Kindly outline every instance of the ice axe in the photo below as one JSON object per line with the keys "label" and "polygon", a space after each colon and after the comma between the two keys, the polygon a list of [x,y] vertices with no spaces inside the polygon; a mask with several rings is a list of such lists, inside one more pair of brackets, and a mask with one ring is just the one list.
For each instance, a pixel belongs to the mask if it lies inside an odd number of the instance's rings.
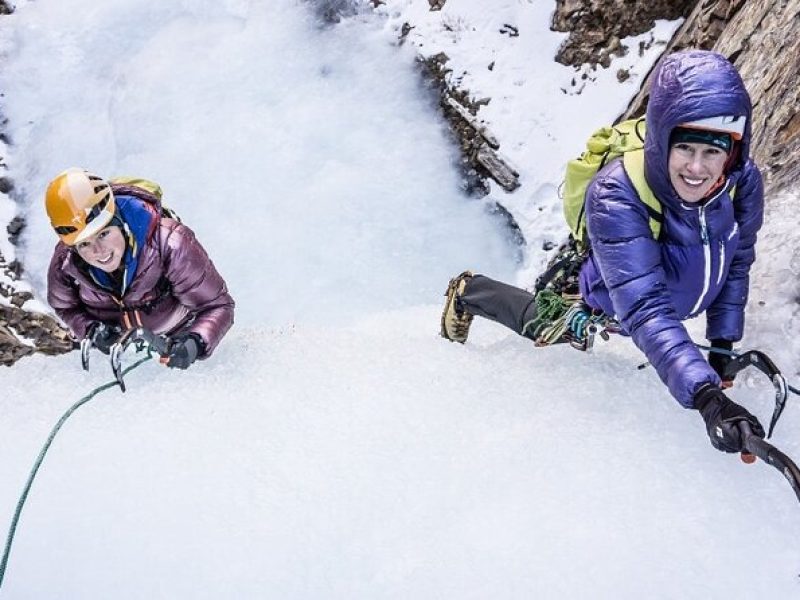
{"label": "ice axe", "polygon": [[135,344],[137,352],[145,349],[157,353],[162,361],[164,356],[168,354],[170,340],[164,336],[157,335],[145,328],[137,327],[139,328],[132,328],[123,333],[119,340],[110,347],[110,360],[113,373],[122,391],[125,392],[126,388],[123,377],[123,370],[121,364],[121,356],[131,344]]}
{"label": "ice axe", "polygon": [[725,349],[698,345],[700,349],[723,354],[730,356],[732,360],[728,363],[722,376],[723,381],[731,381],[742,370],[750,366],[755,367],[767,376],[773,385],[775,392],[775,406],[769,426],[767,435],[767,439],[771,438],[775,427],[785,407],[787,398],[790,391],[796,394],[800,393],[789,385],[775,364],[766,354],[759,350],[751,350],[740,353]]}
{"label": "ice axe", "polygon": [[761,459],[768,464],[774,467],[783,474],[792,487],[799,501],[800,501],[800,470],[797,466],[789,457],[772,445],[753,433],[749,423],[746,421],[741,421],[739,426],[742,437],[742,446],[745,451]]}

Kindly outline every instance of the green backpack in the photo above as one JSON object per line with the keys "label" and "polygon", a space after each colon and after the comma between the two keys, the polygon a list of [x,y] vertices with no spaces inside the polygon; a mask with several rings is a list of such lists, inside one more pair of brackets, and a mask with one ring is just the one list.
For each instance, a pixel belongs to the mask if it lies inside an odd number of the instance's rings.
{"label": "green backpack", "polygon": [[[176,221],[181,222],[180,218],[174,210],[168,207],[163,204],[163,190],[159,184],[151,180],[143,178],[127,176],[118,176],[110,179],[109,183],[113,185],[127,186],[141,189],[158,199],[161,216],[170,218]],[[149,198],[136,195],[141,199],[149,202],[153,202]]]}
{"label": "green backpack", "polygon": [[616,125],[597,129],[587,141],[587,148],[579,158],[571,160],[567,163],[565,177],[562,187],[563,210],[573,238],[581,248],[588,248],[584,206],[586,190],[593,177],[606,164],[619,156],[623,157],[625,170],[632,182],[639,198],[645,205],[650,216],[649,223],[654,239],[659,239],[663,218],[661,205],[646,182],[644,175],[644,154],[645,122],[643,118],[624,121]]}
{"label": "green backpack", "polygon": [[154,181],[142,178],[129,176],[118,176],[110,179],[108,183],[140,188],[153,195],[161,201],[163,197],[163,191],[160,185]]}

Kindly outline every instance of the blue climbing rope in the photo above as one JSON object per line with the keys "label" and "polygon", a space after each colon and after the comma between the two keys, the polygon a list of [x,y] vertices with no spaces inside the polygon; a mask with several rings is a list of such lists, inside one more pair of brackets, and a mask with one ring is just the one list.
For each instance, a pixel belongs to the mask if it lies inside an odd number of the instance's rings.
{"label": "blue climbing rope", "polygon": [[[19,500],[12,520],[0,566],[0,589],[3,582],[12,545],[19,519],[24,505],[35,477],[53,440],[64,423],[79,407],[85,404],[101,392],[118,385],[118,381],[114,380],[98,387],[75,403],[63,414],[50,433],[35,462]],[[126,374],[151,358],[152,354],[148,351],[147,355],[125,369],[122,374]]]}

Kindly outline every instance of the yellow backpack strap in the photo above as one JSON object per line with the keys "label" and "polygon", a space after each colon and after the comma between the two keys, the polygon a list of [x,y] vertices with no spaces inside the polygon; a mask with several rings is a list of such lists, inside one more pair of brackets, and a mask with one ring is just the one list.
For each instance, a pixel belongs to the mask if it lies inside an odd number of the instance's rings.
{"label": "yellow backpack strap", "polygon": [[623,162],[625,170],[633,185],[640,200],[644,203],[649,215],[649,223],[654,239],[658,240],[660,235],[663,218],[662,208],[661,204],[652,191],[645,178],[644,171],[644,149],[625,152],[623,156]]}

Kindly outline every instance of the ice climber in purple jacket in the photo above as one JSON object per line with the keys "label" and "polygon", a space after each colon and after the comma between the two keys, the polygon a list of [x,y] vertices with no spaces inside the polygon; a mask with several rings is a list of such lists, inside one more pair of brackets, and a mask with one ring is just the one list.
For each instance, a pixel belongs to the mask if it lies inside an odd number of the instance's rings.
{"label": "ice climber in purple jacket", "polygon": [[[720,380],[729,357],[712,352],[708,363],[693,343],[681,321],[706,312],[706,336],[714,346],[729,349],[742,338],[750,268],[754,260],[756,239],[763,218],[763,187],[760,172],[750,157],[751,101],[739,74],[726,58],[716,53],[696,50],[671,54],[661,60],[653,75],[647,111],[643,177],[662,206],[663,220],[658,240],[650,229],[648,207],[640,200],[620,158],[610,162],[592,179],[584,199],[590,250],[578,273],[580,296],[591,314],[609,316],[646,356],[679,404],[700,411],[713,446],[725,452],[742,451],[741,423],[748,422],[754,434],[764,437],[763,428],[754,416],[726,396],[722,389],[731,383]],[[450,281],[442,322],[442,336],[464,343],[474,314],[494,320],[536,340],[528,325],[537,321],[537,302],[531,293],[467,271]]]}
{"label": "ice climber in purple jacket", "polygon": [[89,338],[95,347],[106,353],[124,330],[139,326],[170,337],[169,354],[163,360],[169,367],[187,369],[196,359],[209,357],[233,323],[234,303],[225,283],[191,229],[174,219],[163,216],[159,198],[141,187],[111,183],[82,169],[73,168],[61,173],[49,184],[46,194],[46,209],[53,227],[60,238],[52,257],[48,274],[48,302],[77,338]]}

